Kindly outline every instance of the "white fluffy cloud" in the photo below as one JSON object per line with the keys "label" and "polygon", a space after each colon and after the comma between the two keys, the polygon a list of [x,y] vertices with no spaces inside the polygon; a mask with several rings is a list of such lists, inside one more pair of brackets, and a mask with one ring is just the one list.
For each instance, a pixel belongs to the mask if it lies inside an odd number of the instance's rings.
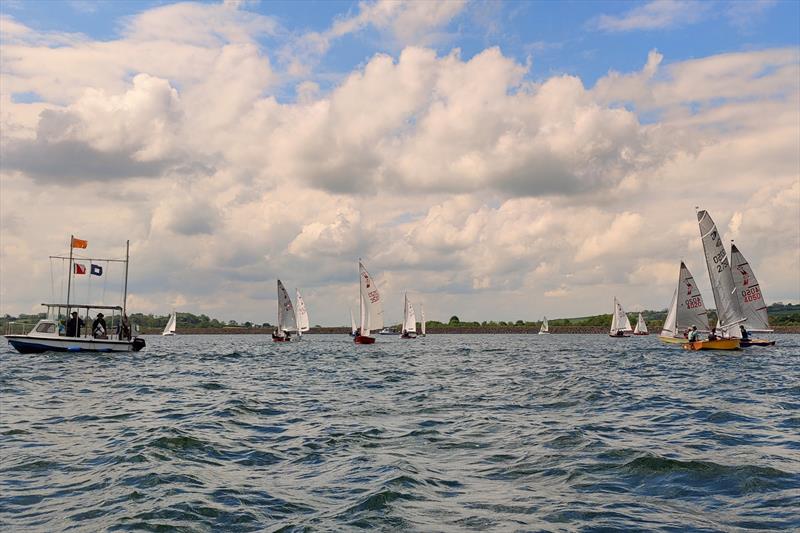
{"label": "white fluffy cloud", "polygon": [[[148,11],[126,22],[121,39],[97,43],[83,37],[39,34],[5,16],[2,78],[0,200],[2,231],[0,297],[4,312],[31,311],[50,282],[45,256],[63,249],[69,232],[90,240],[91,251],[117,250],[122,239],[132,239],[132,303],[141,311],[166,313],[171,306],[237,320],[270,321],[275,278],[302,289],[314,323],[344,324],[356,290],[356,258],[363,257],[390,301],[389,319],[400,313],[400,295],[408,289],[432,319],[512,319],[599,313],[608,309],[612,295],[652,308],[667,306],[680,259],[685,259],[703,287],[703,270],[693,206],[707,208],[754,265],[768,300],[797,300],[800,124],[797,50],[775,49],[719,55],[677,63],[652,51],[639,72],[611,73],[589,88],[574,76],[555,76],[531,84],[528,68],[491,47],[465,59],[458,51],[442,55],[422,46],[405,46],[396,54],[376,54],[328,91],[303,78],[295,100],[279,98],[276,88],[286,82],[269,59],[281,55],[259,43],[257,36],[284,32],[271,18],[245,16],[233,5],[178,4]],[[459,14],[460,3],[363,3],[354,19],[335,21],[330,38],[369,26],[391,32],[399,41],[416,43]],[[12,95],[34,91],[42,101],[20,104]],[[9,281],[30,278],[27,287]]]}

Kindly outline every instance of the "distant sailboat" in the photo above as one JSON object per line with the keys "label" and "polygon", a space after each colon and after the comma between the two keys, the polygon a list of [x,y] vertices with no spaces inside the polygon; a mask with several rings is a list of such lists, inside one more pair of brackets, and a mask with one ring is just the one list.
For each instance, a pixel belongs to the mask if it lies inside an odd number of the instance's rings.
{"label": "distant sailboat", "polygon": [[286,342],[290,340],[290,331],[297,331],[296,317],[291,300],[284,286],[280,280],[277,280],[277,292],[278,296],[277,301],[277,319],[278,317],[276,332],[273,333],[272,338],[274,342]]}
{"label": "distant sailboat", "polygon": [[420,323],[420,336],[425,337],[426,335],[426,323],[423,304],[420,304],[420,316],[421,314]]}
{"label": "distant sailboat", "polygon": [[310,328],[309,316],[303,299],[298,289],[296,289],[296,302],[297,306],[296,313],[296,320],[298,331],[298,335],[302,338],[302,333],[308,331]]}
{"label": "distant sailboat", "polygon": [[383,312],[381,299],[377,286],[363,265],[359,260],[360,294],[361,304],[360,331],[353,341],[357,344],[374,344],[375,338],[369,336],[371,329],[379,329],[383,327]]}
{"label": "distant sailboat", "polygon": [[406,339],[412,339],[416,338],[416,317],[412,303],[407,299],[407,292],[404,296],[404,314],[400,337]]}
{"label": "distant sailboat", "polygon": [[646,324],[644,320],[641,312],[639,312],[637,322],[633,332],[635,336],[636,335],[649,335]]}
{"label": "distant sailboat", "polygon": [[162,333],[162,336],[175,336],[177,317],[176,312],[173,311],[169,318],[167,323]]}
{"label": "distant sailboat", "polygon": [[659,338],[662,342],[682,344],[688,342],[687,334],[692,325],[697,326],[699,331],[704,332],[710,331],[707,311],[701,294],[692,275],[685,264],[681,261],[677,285],[673,298]]}
{"label": "distant sailboat", "polygon": [[609,336],[614,337],[629,337],[629,335],[625,335],[626,332],[631,332],[632,330],[629,318],[628,317],[618,300],[614,296],[614,306],[612,314],[612,321]]}
{"label": "distant sailboat", "polygon": [[538,333],[539,335],[550,334],[549,330],[549,326],[547,318],[545,316],[540,327],[540,329]]}
{"label": "distant sailboat", "polygon": [[[742,325],[747,332],[769,333],[773,331],[769,326],[767,308],[762,295],[759,284],[750,265],[741,253],[735,244],[731,244],[731,251],[732,273],[740,306],[743,312],[745,321]],[[774,345],[776,341],[771,341],[764,339],[743,338],[740,346],[765,346]]]}
{"label": "distant sailboat", "polygon": [[[351,329],[350,334],[353,338],[357,335],[358,331],[353,313],[352,308],[348,311],[350,312],[351,324]],[[362,306],[363,308],[363,303]]]}

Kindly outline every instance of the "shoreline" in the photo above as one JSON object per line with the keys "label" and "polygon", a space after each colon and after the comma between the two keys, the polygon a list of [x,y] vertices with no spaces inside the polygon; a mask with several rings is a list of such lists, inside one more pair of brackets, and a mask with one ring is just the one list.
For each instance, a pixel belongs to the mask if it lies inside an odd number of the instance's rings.
{"label": "shoreline", "polygon": [[[516,327],[445,327],[427,331],[427,335],[454,334],[517,334],[538,335],[538,328]],[[210,328],[180,329],[176,330],[176,335],[272,335],[273,328],[258,328],[228,327],[226,328]],[[608,328],[592,326],[550,326],[550,334],[608,334]],[[321,327],[311,329],[303,335],[325,334],[346,335],[350,332],[349,327]],[[775,326],[773,333],[762,335],[787,334],[800,334],[800,326]],[[162,329],[144,328],[141,334],[159,336]],[[649,336],[657,336],[660,332],[660,327],[650,332]],[[758,337],[763,334],[753,333],[751,337]],[[381,337],[375,332],[375,337]]]}

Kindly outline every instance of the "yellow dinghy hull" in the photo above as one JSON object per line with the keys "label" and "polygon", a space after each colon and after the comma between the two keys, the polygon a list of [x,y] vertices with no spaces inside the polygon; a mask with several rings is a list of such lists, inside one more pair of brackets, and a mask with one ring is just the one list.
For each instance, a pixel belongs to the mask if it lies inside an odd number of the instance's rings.
{"label": "yellow dinghy hull", "polygon": [[692,342],[688,342],[682,345],[682,348],[686,350],[740,350],[740,339],[736,338],[731,339],[704,340]]}
{"label": "yellow dinghy hull", "polygon": [[684,344],[688,343],[688,338],[682,337],[658,336],[659,340],[665,343],[670,344]]}

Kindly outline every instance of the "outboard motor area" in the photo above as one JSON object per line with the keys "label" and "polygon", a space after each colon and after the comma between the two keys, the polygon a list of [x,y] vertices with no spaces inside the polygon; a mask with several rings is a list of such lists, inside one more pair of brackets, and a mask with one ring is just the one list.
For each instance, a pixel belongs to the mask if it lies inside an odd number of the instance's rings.
{"label": "outboard motor area", "polygon": [[141,350],[145,347],[145,341],[141,338],[138,337],[133,339],[132,343],[132,347],[133,351],[137,352]]}

